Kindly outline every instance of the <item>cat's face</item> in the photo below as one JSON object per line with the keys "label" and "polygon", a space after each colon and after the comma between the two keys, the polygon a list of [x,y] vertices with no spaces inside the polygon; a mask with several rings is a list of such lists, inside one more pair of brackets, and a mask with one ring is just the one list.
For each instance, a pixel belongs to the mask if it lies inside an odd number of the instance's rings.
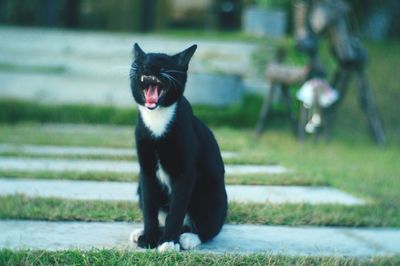
{"label": "cat's face", "polygon": [[131,66],[130,72],[131,88],[134,99],[138,104],[146,107],[151,110],[157,109],[159,107],[166,107],[171,105],[177,101],[183,94],[187,76],[188,64],[197,47],[198,46],[194,45],[180,53],[172,56],[159,53],[145,53],[136,42],[133,49],[134,61]]}

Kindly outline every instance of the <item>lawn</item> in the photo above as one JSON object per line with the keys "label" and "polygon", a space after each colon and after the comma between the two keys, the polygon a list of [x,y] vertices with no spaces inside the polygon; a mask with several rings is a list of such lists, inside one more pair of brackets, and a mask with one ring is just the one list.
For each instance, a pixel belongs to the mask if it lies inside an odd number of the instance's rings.
{"label": "lawn", "polygon": [[299,257],[263,254],[235,255],[219,255],[205,254],[193,252],[169,253],[160,253],[152,251],[140,252],[133,253],[125,250],[100,250],[96,249],[89,251],[78,251],[76,250],[52,252],[46,251],[20,251],[0,250],[0,264],[3,265],[311,265],[393,265],[400,264],[400,257],[351,258],[327,257]]}

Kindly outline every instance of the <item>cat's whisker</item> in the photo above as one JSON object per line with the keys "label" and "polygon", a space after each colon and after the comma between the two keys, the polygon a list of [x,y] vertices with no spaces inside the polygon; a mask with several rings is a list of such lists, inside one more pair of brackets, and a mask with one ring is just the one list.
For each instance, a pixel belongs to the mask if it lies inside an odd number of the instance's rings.
{"label": "cat's whisker", "polygon": [[[172,82],[170,78],[169,78],[167,74],[164,73],[160,73],[162,76],[166,78],[168,82],[168,86],[171,87]],[[175,86],[172,87],[175,88]]]}
{"label": "cat's whisker", "polygon": [[165,73],[161,73],[161,75],[163,75],[168,81],[168,85],[175,90],[178,91],[177,84],[177,83],[180,84],[180,82],[179,82],[171,76],[170,75]]}
{"label": "cat's whisker", "polygon": [[168,85],[176,91],[178,91],[177,84],[172,78],[173,77],[168,74],[164,73],[164,75],[167,79],[169,84]]}
{"label": "cat's whisker", "polygon": [[186,72],[175,70],[166,70],[163,72],[172,73],[178,73],[185,74]]}
{"label": "cat's whisker", "polygon": [[161,74],[165,74],[167,76],[164,76],[168,79],[169,79],[174,83],[176,82],[177,83],[181,86],[183,86],[183,84],[171,75],[164,72],[165,73],[161,73]]}

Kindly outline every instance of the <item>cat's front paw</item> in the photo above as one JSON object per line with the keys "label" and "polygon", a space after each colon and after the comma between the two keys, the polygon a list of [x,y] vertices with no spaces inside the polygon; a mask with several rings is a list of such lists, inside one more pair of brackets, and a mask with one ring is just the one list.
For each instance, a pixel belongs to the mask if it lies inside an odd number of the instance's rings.
{"label": "cat's front paw", "polygon": [[165,242],[158,246],[157,249],[160,252],[165,252],[174,251],[179,252],[180,250],[180,245],[179,243],[175,243],[172,241],[168,242]]}
{"label": "cat's front paw", "polygon": [[139,236],[136,243],[137,243],[138,246],[142,248],[151,248],[151,249],[156,247],[159,239],[158,235],[149,235],[143,234]]}
{"label": "cat's front paw", "polygon": [[144,233],[144,229],[136,229],[132,231],[129,238],[130,242],[134,243],[138,243],[139,237],[143,235]]}
{"label": "cat's front paw", "polygon": [[197,234],[191,233],[183,233],[182,235],[181,233],[179,240],[181,247],[185,250],[190,250],[195,248],[201,244],[201,241]]}

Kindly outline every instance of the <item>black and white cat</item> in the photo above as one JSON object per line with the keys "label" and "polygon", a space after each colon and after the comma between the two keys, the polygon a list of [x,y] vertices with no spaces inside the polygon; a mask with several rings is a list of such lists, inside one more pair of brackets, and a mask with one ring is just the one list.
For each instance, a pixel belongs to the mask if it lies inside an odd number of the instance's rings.
{"label": "black and white cat", "polygon": [[156,248],[160,251],[187,249],[193,249],[202,242],[212,239],[219,233],[223,225],[227,211],[227,198],[224,181],[224,166],[218,145],[211,131],[199,120],[194,116],[190,104],[183,95],[187,76],[188,64],[197,47],[194,45],[180,53],[172,56],[160,53],[145,53],[136,43],[133,50],[134,58],[130,71],[131,87],[133,96],[138,105],[139,113],[135,133],[140,171],[139,195],[141,208],[144,219],[144,229],[132,232],[130,240],[145,248]]}

